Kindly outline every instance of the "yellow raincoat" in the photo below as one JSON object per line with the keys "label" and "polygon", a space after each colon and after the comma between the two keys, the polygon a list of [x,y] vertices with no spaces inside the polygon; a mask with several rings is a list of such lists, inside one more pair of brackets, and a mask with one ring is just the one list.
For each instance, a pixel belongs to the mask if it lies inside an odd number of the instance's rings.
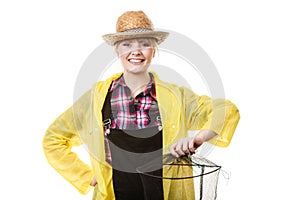
{"label": "yellow raincoat", "polygon": [[[112,181],[112,168],[105,160],[105,153],[103,127],[101,110],[108,90],[112,81],[120,77],[121,72],[104,81],[97,82],[91,90],[87,92],[68,109],[62,114],[50,125],[45,134],[43,142],[44,151],[50,165],[64,177],[68,181],[77,188],[80,193],[86,194],[90,189],[90,184],[93,178],[96,176],[97,184],[94,190],[93,200],[111,200],[115,199]],[[210,129],[219,134],[209,142],[220,147],[225,147],[229,145],[240,117],[238,110],[234,104],[227,100],[221,99],[212,99],[206,96],[198,96],[189,89],[164,82],[159,79],[155,73],[153,73],[156,86],[156,94],[162,122],[163,126],[163,154],[169,153],[168,147],[181,138],[186,137],[188,130],[199,130]],[[180,199],[194,199],[193,182],[190,180],[184,180],[179,182],[163,179],[164,195],[164,199],[175,199],[180,195]],[[88,165],[81,161],[75,153],[71,151],[72,146],[85,144],[90,154],[92,169]],[[169,177],[171,172],[163,169],[164,176]],[[181,173],[192,173],[191,171]]]}

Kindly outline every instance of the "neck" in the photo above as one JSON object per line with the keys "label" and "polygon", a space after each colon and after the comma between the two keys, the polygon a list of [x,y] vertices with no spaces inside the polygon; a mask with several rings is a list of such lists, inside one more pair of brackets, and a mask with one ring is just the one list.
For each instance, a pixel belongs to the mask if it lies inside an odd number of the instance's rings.
{"label": "neck", "polygon": [[133,97],[134,97],[138,94],[145,89],[150,80],[150,76],[148,72],[140,74],[133,74],[124,72],[124,74],[123,74],[126,85],[130,88]]}

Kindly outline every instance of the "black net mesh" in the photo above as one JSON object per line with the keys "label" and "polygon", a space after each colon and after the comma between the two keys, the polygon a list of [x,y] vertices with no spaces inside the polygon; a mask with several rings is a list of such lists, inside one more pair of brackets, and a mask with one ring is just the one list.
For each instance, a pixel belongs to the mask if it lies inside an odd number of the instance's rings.
{"label": "black net mesh", "polygon": [[[218,182],[219,174],[221,167],[210,161],[196,154],[192,155],[189,154],[175,159],[172,155],[168,154],[169,155],[164,155],[162,159],[153,160],[152,162],[138,168],[137,167],[137,171],[141,174],[143,184],[146,186],[147,182],[151,179],[163,179],[164,190],[168,190],[168,199],[189,200],[197,199],[198,200],[215,200],[217,196],[217,186]],[[159,168],[163,168],[163,173],[157,173],[157,169],[161,169]]]}

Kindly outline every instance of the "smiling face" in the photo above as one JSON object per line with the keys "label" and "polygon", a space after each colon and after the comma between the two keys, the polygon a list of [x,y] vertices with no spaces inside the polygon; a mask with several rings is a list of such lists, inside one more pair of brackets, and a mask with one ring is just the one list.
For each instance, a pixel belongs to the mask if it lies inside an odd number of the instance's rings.
{"label": "smiling face", "polygon": [[124,73],[127,73],[138,74],[147,72],[147,70],[155,54],[156,43],[155,39],[147,38],[145,39],[133,39],[121,41],[116,44],[116,50],[119,57],[121,63],[124,68]]}

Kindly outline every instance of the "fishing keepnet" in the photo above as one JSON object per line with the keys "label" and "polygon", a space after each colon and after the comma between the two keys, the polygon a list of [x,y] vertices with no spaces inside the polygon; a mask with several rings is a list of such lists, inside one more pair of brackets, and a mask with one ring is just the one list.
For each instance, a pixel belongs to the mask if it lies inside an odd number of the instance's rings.
{"label": "fishing keepnet", "polygon": [[[217,197],[217,189],[219,174],[221,167],[210,161],[205,158],[195,154],[191,155],[182,156],[178,158],[174,158],[172,155],[168,154],[159,159],[151,161],[151,162],[137,168],[137,172],[139,173],[143,183],[144,187],[147,187],[147,183],[151,179],[163,179],[163,184],[164,190],[168,191],[167,199],[178,200],[215,200]],[[156,173],[152,173],[158,170],[161,166],[163,169],[163,173],[159,175]]]}

